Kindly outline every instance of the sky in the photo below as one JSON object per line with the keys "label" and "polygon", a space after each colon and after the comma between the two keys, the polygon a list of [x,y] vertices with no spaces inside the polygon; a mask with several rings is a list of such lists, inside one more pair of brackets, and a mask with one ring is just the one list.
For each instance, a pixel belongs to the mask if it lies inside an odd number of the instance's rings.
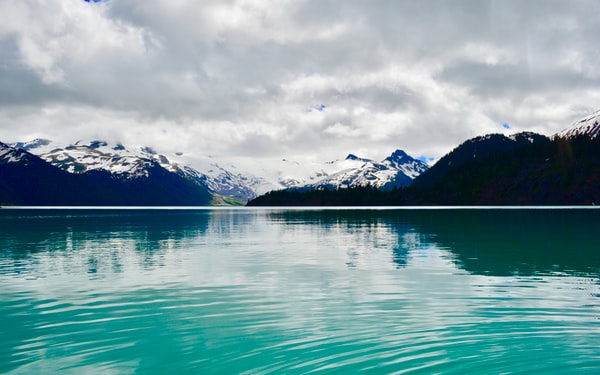
{"label": "sky", "polygon": [[116,0],[100,1],[68,0],[0,0],[0,141],[11,142],[43,138],[70,143],[80,139],[100,139],[132,146],[147,145],[161,152],[176,151],[194,155],[333,160],[351,153],[380,160],[400,148],[414,156],[435,160],[469,138],[490,133],[533,131],[550,135],[571,125],[574,121],[600,108],[600,26],[598,1],[453,0],[449,1],[257,0]]}

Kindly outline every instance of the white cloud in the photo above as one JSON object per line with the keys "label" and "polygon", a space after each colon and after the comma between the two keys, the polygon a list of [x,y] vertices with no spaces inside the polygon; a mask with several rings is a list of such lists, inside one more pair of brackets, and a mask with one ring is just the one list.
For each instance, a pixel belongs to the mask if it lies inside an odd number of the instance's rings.
{"label": "white cloud", "polygon": [[[352,1],[271,1],[241,0],[192,2],[167,0],[90,2],[70,0],[0,0],[0,46],[3,58],[0,65],[0,140],[13,141],[38,136],[64,139],[99,137],[118,138],[124,142],[144,142],[153,147],[176,147],[190,152],[259,157],[279,154],[316,157],[325,160],[363,151],[368,157],[381,158],[400,147],[413,154],[438,157],[469,137],[500,130],[505,121],[514,131],[531,130],[551,134],[600,106],[600,53],[594,48],[600,25],[590,14],[600,10],[600,4],[591,0],[572,3],[550,0],[535,4],[519,1],[448,2],[431,0],[418,2],[386,1],[371,3]],[[305,111],[319,104],[326,104],[325,110]]]}

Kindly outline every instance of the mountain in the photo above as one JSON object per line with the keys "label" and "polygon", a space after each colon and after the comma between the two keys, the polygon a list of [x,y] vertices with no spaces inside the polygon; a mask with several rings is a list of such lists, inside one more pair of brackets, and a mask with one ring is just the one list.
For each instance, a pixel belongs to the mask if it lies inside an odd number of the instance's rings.
{"label": "mountain", "polygon": [[391,169],[397,169],[400,173],[397,174],[394,179],[382,187],[386,189],[402,186],[407,186],[412,184],[413,180],[428,170],[429,166],[422,161],[413,158],[401,150],[397,150],[384,160],[383,164],[387,166]]}
{"label": "mountain", "polygon": [[55,166],[39,157],[24,150],[0,143],[0,205],[91,205],[104,206],[108,205],[153,206],[178,205],[208,205],[213,197],[205,186],[166,170],[156,161],[148,160],[134,166],[121,165],[130,169],[120,174],[113,174],[101,168],[91,169],[74,174]]}
{"label": "mountain", "polygon": [[264,161],[246,160],[236,160],[235,158],[189,157],[178,152],[167,155],[161,154],[148,147],[131,148],[118,143],[112,144],[97,140],[78,141],[72,144],[61,144],[45,139],[37,139],[29,142],[21,142],[11,145],[36,154],[58,168],[71,173],[84,173],[95,170],[104,171],[123,179],[128,179],[147,176],[147,167],[154,162],[171,172],[205,186],[216,195],[243,202],[270,191],[288,188],[333,188],[371,185],[386,189],[409,185],[415,177],[428,168],[426,164],[409,156],[399,149],[380,163],[351,154],[342,160],[336,160],[322,163],[281,159]]}
{"label": "mountain", "polygon": [[[0,142],[0,205],[40,205],[44,204],[55,205],[63,203],[63,195],[76,193],[72,188],[72,176],[50,165],[42,159],[23,150],[15,148]],[[84,190],[82,194],[87,194],[88,190]]]}
{"label": "mountain", "polygon": [[[216,165],[208,166],[209,173],[201,173],[190,166],[181,166],[164,155],[158,153],[149,147],[143,147],[132,149],[118,143],[112,144],[98,140],[78,141],[73,144],[59,144],[50,140],[38,139],[28,142],[19,142],[11,145],[32,152],[51,164],[70,173],[82,174],[91,171],[105,171],[118,178],[125,179],[133,179],[141,177],[148,177],[148,168],[156,163],[166,170],[183,178],[188,179],[207,188],[216,194],[244,202],[248,199],[254,197],[255,193],[247,184],[250,178],[232,173]],[[177,158],[177,152],[173,155]]]}
{"label": "mountain", "polygon": [[37,139],[27,142],[18,142],[10,145],[13,147],[22,149],[37,155],[54,166],[70,173],[80,174],[95,170],[108,172],[123,179],[133,179],[139,177],[144,177],[148,176],[147,167],[155,163],[172,172],[177,171],[167,159],[157,154],[150,148],[141,149],[136,152],[129,150],[120,144],[110,145],[106,142],[97,140],[85,141],[78,141],[73,144],[58,144],[50,140],[42,139]]}
{"label": "mountain", "polygon": [[567,138],[571,138],[582,135],[587,136],[593,139],[597,137],[600,133],[600,110],[599,110],[587,116],[576,122],[569,127],[556,134],[555,133],[555,137]]}
{"label": "mountain", "polygon": [[[365,206],[380,205],[523,205],[590,205],[600,203],[600,138],[598,134],[600,111],[584,118],[551,138],[536,133],[526,132],[512,135],[492,134],[469,139],[438,160],[435,165],[418,175],[409,186],[391,190],[359,187],[337,190],[301,190],[295,189],[270,192],[247,203],[252,206],[305,205]],[[363,161],[366,169],[372,168],[369,161]]]}
{"label": "mountain", "polygon": [[33,158],[32,155],[25,151],[20,149],[11,147],[8,145],[0,142],[0,165],[19,164],[27,165],[37,160],[37,158]]}
{"label": "mountain", "polygon": [[10,145],[10,146],[27,151],[30,151],[44,146],[48,146],[51,142],[50,140],[44,139],[35,139],[35,140],[27,142],[18,142]]}
{"label": "mountain", "polygon": [[454,173],[459,169],[462,169],[464,164],[484,159],[489,156],[512,152],[525,146],[541,142],[548,142],[549,138],[542,135],[530,132],[522,132],[510,136],[506,136],[502,134],[490,134],[473,138],[466,141],[441,158],[437,163],[415,179],[413,185],[416,187],[428,187]]}
{"label": "mountain", "polygon": [[42,139],[10,145],[0,144],[0,204],[45,205],[207,205],[211,200],[232,198],[243,201],[264,193],[248,203],[254,205],[493,205],[591,204],[600,201],[600,139],[598,135],[600,111],[579,121],[551,138],[535,133],[525,132],[512,135],[492,134],[467,140],[443,157],[431,168],[399,149],[380,162],[350,154],[344,159],[321,163],[296,161],[284,158],[276,160],[261,160],[209,157],[198,158],[176,152],[167,156],[146,147],[131,149],[123,145],[94,140],[62,145]]}
{"label": "mountain", "polygon": [[[391,189],[395,186],[404,186],[411,183],[413,178],[427,168],[426,164],[410,157],[402,151],[398,151],[381,162],[361,157],[354,154],[348,154],[346,158],[327,161],[323,162],[307,160],[296,160],[288,158],[268,159],[255,160],[247,158],[243,159],[223,158],[207,167],[202,166],[196,161],[190,161],[190,165],[206,174],[206,169],[214,169],[215,165],[226,171],[236,171],[240,184],[244,184],[258,196],[274,190],[279,190],[291,188],[300,189],[345,188],[356,186],[364,186],[368,184],[379,187]],[[245,180],[240,179],[245,176]]]}
{"label": "mountain", "polygon": [[474,138],[465,142],[443,157],[429,170],[416,178],[412,186],[412,199],[420,204],[453,205],[569,205],[592,204],[600,200],[600,137],[595,137],[587,125],[594,123],[593,116],[588,116],[566,131],[567,136],[555,136],[550,138],[534,133],[521,133],[508,137],[498,134]]}
{"label": "mountain", "polygon": [[[501,149],[497,152],[475,157],[436,171],[435,166],[414,180],[413,184],[404,188],[389,190],[362,187],[334,190],[305,190],[291,189],[271,192],[247,202],[251,206],[426,206],[519,205],[590,205],[600,201],[600,137],[579,136],[570,139],[558,138],[551,139],[547,138],[524,144],[520,147]],[[466,150],[459,147],[446,156],[446,161],[462,159],[461,152]],[[474,143],[472,139],[466,146],[467,150]],[[432,178],[428,171],[436,172]],[[497,139],[502,143],[507,140]]]}
{"label": "mountain", "polygon": [[[317,182],[299,187],[305,188],[328,189],[356,187],[368,185],[386,190],[410,185],[415,177],[426,171],[428,168],[427,164],[411,157],[401,150],[396,150],[394,153],[382,161],[378,162],[368,159],[360,158],[353,154],[349,154],[344,161],[344,168],[337,172],[330,174],[325,173]],[[337,163],[340,168],[342,163]]]}

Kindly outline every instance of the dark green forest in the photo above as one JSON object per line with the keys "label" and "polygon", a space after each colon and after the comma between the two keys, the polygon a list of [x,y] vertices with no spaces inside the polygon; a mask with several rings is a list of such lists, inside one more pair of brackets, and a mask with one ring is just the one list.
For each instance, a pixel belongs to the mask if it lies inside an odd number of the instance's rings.
{"label": "dark green forest", "polygon": [[292,189],[270,192],[249,202],[248,206],[382,206],[435,205],[589,205],[600,202],[600,138],[593,139],[588,136],[552,139],[532,133],[523,133],[512,138],[501,135],[492,135],[467,141],[442,158],[427,171],[418,177],[408,187],[384,191],[369,186],[356,188],[311,190]]}

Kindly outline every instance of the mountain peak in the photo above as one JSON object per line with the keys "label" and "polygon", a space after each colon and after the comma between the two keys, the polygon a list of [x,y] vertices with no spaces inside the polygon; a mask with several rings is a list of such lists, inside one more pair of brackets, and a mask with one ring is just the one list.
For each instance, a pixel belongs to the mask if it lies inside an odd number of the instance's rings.
{"label": "mountain peak", "polygon": [[96,138],[79,139],[73,144],[58,144],[53,141],[33,141],[21,144],[41,144],[32,151],[43,160],[64,171],[75,174],[83,174],[93,171],[104,171],[124,181],[150,177],[157,166],[207,187],[218,194],[242,200],[255,197],[257,194],[284,187],[345,187],[370,185],[385,189],[409,185],[413,179],[429,168],[426,164],[407,155],[403,150],[397,149],[387,159],[380,161],[360,157],[352,153],[348,154],[345,159],[327,163],[302,163],[285,160],[285,170],[270,172],[260,166],[256,174],[232,171],[237,167],[233,165],[223,168],[213,161],[204,165],[186,165],[175,157],[174,162],[151,147],[136,147],[130,148],[125,145]]}
{"label": "mountain peak", "polygon": [[555,134],[555,137],[566,138],[570,138],[582,135],[586,135],[593,139],[600,135],[600,109],[591,114],[577,121],[569,127]]}
{"label": "mountain peak", "polygon": [[413,179],[429,168],[426,164],[409,156],[402,150],[396,150],[393,154],[381,162],[362,158],[350,153],[345,160],[356,161],[360,161],[360,164],[345,163],[345,168],[334,173],[326,174],[324,178],[320,178],[317,182],[306,185],[307,187],[318,188],[343,188],[361,186],[371,186],[385,190],[410,185]]}
{"label": "mountain peak", "polygon": [[350,153],[350,155],[349,153],[345,159],[346,160],[354,160],[364,162],[372,162],[372,160],[364,158],[359,157],[354,154]]}
{"label": "mountain peak", "polygon": [[36,139],[26,142],[18,142],[10,145],[13,147],[27,151],[44,146],[48,146],[51,142],[51,141],[47,139],[37,138]]}
{"label": "mountain peak", "polygon": [[411,157],[407,155],[405,151],[398,149],[397,149],[388,157],[384,160],[396,161],[400,161],[406,158],[410,158]]}
{"label": "mountain peak", "polygon": [[14,147],[10,145],[0,142],[0,164],[15,163],[26,163],[31,162],[32,158],[36,158],[28,152],[20,148]]}
{"label": "mountain peak", "polygon": [[398,149],[385,159],[381,162],[389,167],[390,167],[401,171],[412,180],[419,175],[424,172],[430,167],[424,162],[416,159],[407,154],[405,151]]}

